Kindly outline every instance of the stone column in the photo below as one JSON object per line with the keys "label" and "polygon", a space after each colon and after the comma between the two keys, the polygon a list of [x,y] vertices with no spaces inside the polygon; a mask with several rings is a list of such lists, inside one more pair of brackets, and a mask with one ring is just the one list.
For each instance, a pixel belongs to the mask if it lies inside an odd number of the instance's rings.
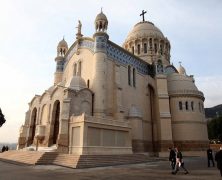
{"label": "stone column", "polygon": [[108,36],[106,33],[102,32],[98,32],[94,34],[95,43],[93,61],[94,66],[93,69],[93,76],[92,89],[94,93],[94,115],[100,117],[105,117],[106,113],[107,103],[106,99],[107,93],[107,89],[106,91],[107,85],[106,86],[107,80],[107,62],[106,46],[108,38]]}
{"label": "stone column", "polygon": [[169,98],[167,86],[167,78],[163,71],[165,71],[158,68],[156,73],[157,73],[155,78],[157,87],[157,104],[159,111],[158,110],[157,129],[157,141],[156,143],[157,151],[159,151],[159,156],[167,156],[168,152],[167,151],[168,147],[170,147],[173,145],[172,136],[172,125],[170,109]]}

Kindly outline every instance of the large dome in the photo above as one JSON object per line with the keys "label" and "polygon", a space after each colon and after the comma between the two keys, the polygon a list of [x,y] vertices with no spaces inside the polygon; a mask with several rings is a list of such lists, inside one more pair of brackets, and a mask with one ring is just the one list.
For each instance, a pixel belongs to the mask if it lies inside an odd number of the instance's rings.
{"label": "large dome", "polygon": [[125,41],[125,42],[130,41],[134,39],[136,39],[146,37],[155,37],[163,39],[164,37],[163,33],[151,22],[147,21],[142,21],[144,22],[140,22],[135,25],[128,35]]}

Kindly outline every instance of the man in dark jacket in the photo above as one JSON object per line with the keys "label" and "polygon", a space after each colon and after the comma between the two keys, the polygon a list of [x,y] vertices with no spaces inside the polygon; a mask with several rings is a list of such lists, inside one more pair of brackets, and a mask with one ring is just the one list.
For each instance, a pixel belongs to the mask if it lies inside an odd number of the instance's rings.
{"label": "man in dark jacket", "polygon": [[212,161],[213,167],[215,166],[214,162],[213,153],[212,149],[209,147],[207,151],[208,167],[210,167],[210,161]]}
{"label": "man in dark jacket", "polygon": [[169,156],[169,160],[171,164],[172,170],[176,169],[175,168],[176,160],[176,154],[174,149],[170,148],[168,149],[170,153]]}
{"label": "man in dark jacket", "polygon": [[222,175],[222,145],[220,148],[220,151],[217,152],[215,156],[215,160],[217,163],[217,167],[220,171],[221,177]]}
{"label": "man in dark jacket", "polygon": [[172,173],[172,174],[176,174],[179,170],[180,167],[185,171],[184,174],[188,174],[189,173],[187,169],[185,167],[184,160],[183,162],[183,157],[181,151],[178,150],[178,148],[175,148],[176,158],[176,162],[175,169]]}

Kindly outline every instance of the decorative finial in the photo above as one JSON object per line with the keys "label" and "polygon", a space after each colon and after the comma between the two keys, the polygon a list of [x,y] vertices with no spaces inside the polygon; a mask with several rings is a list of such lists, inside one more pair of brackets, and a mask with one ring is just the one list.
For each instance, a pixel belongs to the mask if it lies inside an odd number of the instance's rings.
{"label": "decorative finial", "polygon": [[145,14],[148,12],[143,10],[142,9],[142,13],[139,15],[143,17],[143,23],[145,20]]}
{"label": "decorative finial", "polygon": [[65,37],[63,34],[63,39],[64,41],[64,37]]}
{"label": "decorative finial", "polygon": [[101,7],[101,13],[103,13],[102,8],[104,7]]}
{"label": "decorative finial", "polygon": [[179,63],[181,67],[182,62],[180,60]]}

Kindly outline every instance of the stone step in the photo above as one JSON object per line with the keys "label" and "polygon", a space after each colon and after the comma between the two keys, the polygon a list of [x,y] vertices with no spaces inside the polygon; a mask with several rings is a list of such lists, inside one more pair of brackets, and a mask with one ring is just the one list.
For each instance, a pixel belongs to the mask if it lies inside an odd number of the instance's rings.
{"label": "stone step", "polygon": [[75,168],[85,168],[96,167],[107,166],[118,165],[127,164],[140,163],[147,162],[151,160],[151,158],[145,155],[141,154],[119,155],[79,155],[67,154],[63,154],[56,152],[46,152],[26,151],[8,151],[4,153],[0,153],[0,160],[9,161],[11,162],[29,165],[38,165],[51,164],[68,167]]}

